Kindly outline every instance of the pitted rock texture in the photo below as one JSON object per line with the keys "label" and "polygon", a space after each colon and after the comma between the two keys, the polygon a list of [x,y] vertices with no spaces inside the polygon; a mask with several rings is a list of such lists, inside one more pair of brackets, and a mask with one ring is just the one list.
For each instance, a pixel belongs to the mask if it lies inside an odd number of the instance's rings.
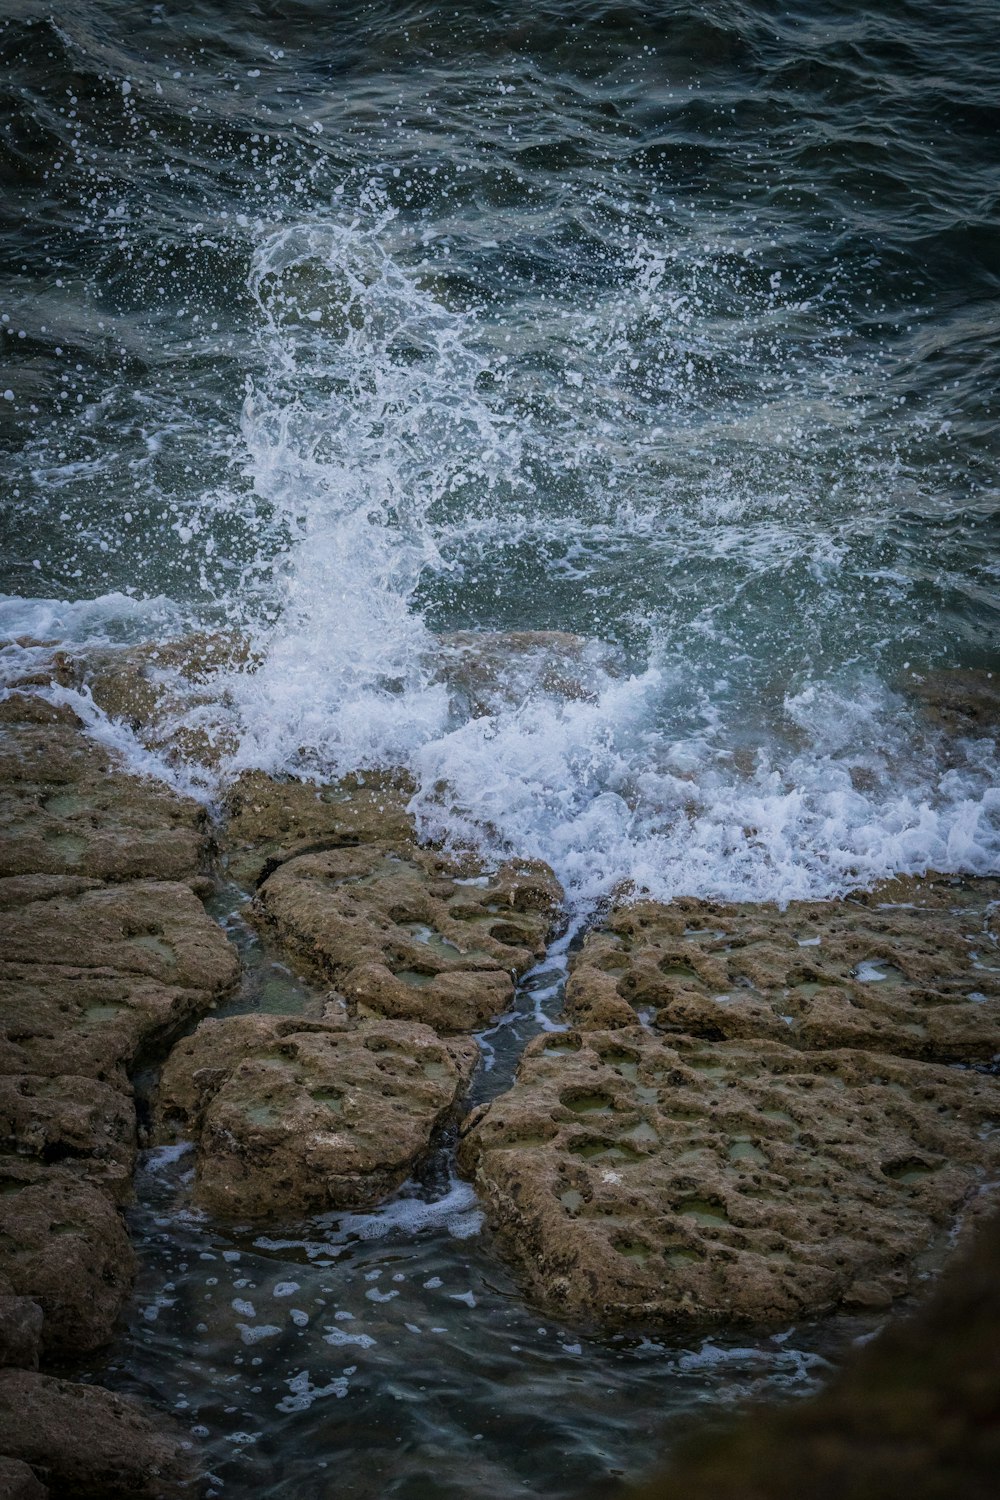
{"label": "pitted rock texture", "polygon": [[114,1081],[147,1049],[163,1041],[206,1008],[234,982],[239,967],[232,947],[185,883],[145,882],[116,886],[99,886],[10,905],[3,916],[4,959],[0,964],[0,1030],[3,1040],[1,1071],[53,1076],[74,1074]]}
{"label": "pitted rock texture", "polygon": [[193,890],[203,888],[211,850],[202,808],[116,767],[105,750],[86,738],[73,712],[24,693],[0,703],[0,794],[10,826],[0,878],[0,1146],[0,1292],[14,1301],[4,1314],[17,1346],[17,1314],[39,1308],[42,1323],[16,1356],[28,1361],[77,1358],[106,1344],[130,1287],[135,1263],[118,1207],[129,1195],[136,1145],[136,1113],[127,1072],[210,1007],[236,977],[238,962],[223,933],[208,916]]}
{"label": "pitted rock texture", "polygon": [[550,871],[540,864],[511,861],[487,877],[442,855],[406,843],[327,850],[286,861],[258,889],[253,910],[256,923],[277,945],[318,975],[334,983],[359,1015],[377,1014],[424,1022],[444,1032],[472,1030],[508,1007],[513,995],[513,978],[529,969],[543,954],[562,892]]}
{"label": "pitted rock texture", "polygon": [[911,1286],[920,1254],[945,1233],[964,1202],[1000,1166],[1000,1082],[985,1075],[844,1049],[807,1053],[769,1041],[704,1042],[635,1026],[608,1031],[572,1031],[530,1043],[511,1091],[471,1117],[460,1146],[460,1162],[473,1177],[499,1241],[534,1297],[553,1312],[613,1326],[684,1319],[771,1323],[840,1306],[883,1307]]}
{"label": "pitted rock texture", "polygon": [[78,1384],[22,1370],[0,1370],[0,1449],[14,1461],[29,1465],[54,1500],[175,1500],[194,1494],[191,1454],[179,1435],[153,1423],[134,1400],[91,1385]]}
{"label": "pitted rock texture", "polygon": [[1000,1462],[1000,1291],[996,1274],[1000,1256],[1000,1215],[979,1226],[971,1248],[949,1265],[927,1301],[911,1316],[891,1321],[874,1340],[855,1352],[847,1366],[819,1395],[745,1413],[728,1432],[708,1428],[685,1438],[668,1471],[624,1500],[841,1500],[995,1500]]}
{"label": "pitted rock texture", "polygon": [[288,858],[317,850],[373,843],[407,843],[415,838],[413,822],[405,810],[414,788],[403,773],[372,772],[327,784],[272,778],[261,771],[248,771],[230,786],[224,800],[225,826],[222,846],[228,875],[237,882],[252,888]]}
{"label": "pitted rock texture", "polygon": [[845,1046],[942,1061],[989,1061],[1000,1049],[1000,952],[997,917],[1000,881],[896,882],[871,896],[834,903],[793,903],[786,909],[680,900],[668,906],[647,902],[614,909],[601,929],[591,934],[574,962],[567,990],[567,1013],[577,1024],[603,1026],[632,1025],[640,1013],[661,1031],[711,1039],[764,1038],[806,1049]]}
{"label": "pitted rock texture", "polygon": [[127,1091],[92,1078],[70,1074],[42,1075],[0,1075],[0,1151],[21,1154],[45,1163],[80,1164],[89,1178],[102,1184],[114,1197],[126,1196],[135,1162],[136,1119],[134,1105]]}
{"label": "pitted rock texture", "polygon": [[132,1281],[136,1262],[120,1215],[105,1190],[65,1166],[45,1166],[20,1157],[0,1157],[0,1272],[14,1295],[32,1300],[41,1307],[43,1315],[40,1343],[43,1359],[65,1359],[92,1352],[107,1342]]}
{"label": "pitted rock texture", "polygon": [[399,1186],[429,1145],[434,1131],[447,1119],[468,1082],[479,1055],[473,1040],[443,1040],[425,1026],[388,1020],[366,1020],[350,1027],[289,1017],[245,1016],[204,1022],[174,1050],[164,1070],[157,1102],[158,1138],[195,1135],[197,1142],[196,1197],[213,1211],[240,1218],[274,1218],[289,1214],[373,1205]]}
{"label": "pitted rock texture", "polygon": [[208,852],[207,825],[204,808],[155,784],[127,774],[115,765],[109,752],[81,734],[82,723],[69,708],[52,706],[38,697],[14,694],[0,704],[0,819],[5,833],[0,852],[0,876],[54,874],[122,881],[146,878],[177,881],[203,878]]}

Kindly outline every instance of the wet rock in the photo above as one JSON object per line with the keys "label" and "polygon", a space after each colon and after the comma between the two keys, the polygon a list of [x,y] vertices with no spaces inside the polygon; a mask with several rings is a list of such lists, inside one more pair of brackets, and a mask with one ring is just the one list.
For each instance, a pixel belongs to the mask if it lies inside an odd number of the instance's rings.
{"label": "wet rock", "polygon": [[61,1074],[52,1076],[0,1075],[0,1151],[30,1156],[44,1163],[83,1160],[110,1191],[125,1196],[134,1166],[136,1121],[131,1093],[92,1078]]}
{"label": "wet rock", "polygon": [[327,784],[273,778],[257,770],[242,774],[227,791],[224,801],[225,824],[223,844],[227,872],[235,881],[250,888],[293,855],[324,849],[371,843],[412,842],[415,828],[405,809],[414,789],[403,772],[371,772]]}
{"label": "wet rock", "polygon": [[6,833],[0,853],[0,876],[63,875],[120,881],[147,878],[172,880],[197,879],[205,870],[210,850],[205,809],[157,784],[125,773],[108,750],[83,736],[77,716],[28,695],[12,695],[0,707],[0,819]]}
{"label": "wet rock", "polygon": [[462,1039],[443,1041],[424,1025],[371,1019],[350,1027],[285,1017],[243,1016],[205,1023],[174,1049],[163,1072],[157,1105],[158,1138],[194,1135],[198,1140],[196,1196],[213,1211],[235,1217],[258,1218],[374,1204],[401,1184],[466,1086],[479,1055],[474,1041]]}
{"label": "wet rock", "polygon": [[919,677],[909,677],[904,684],[904,690],[920,704],[929,718],[953,735],[968,736],[996,735],[1000,727],[1000,674],[989,671],[956,669],[931,672]]}
{"label": "wet rock", "polygon": [[0,1287],[0,1367],[12,1366],[37,1370],[40,1356],[44,1315],[41,1305],[31,1298],[17,1295],[3,1289],[11,1284],[4,1277]]}
{"label": "wet rock", "polygon": [[30,1465],[55,1500],[169,1500],[191,1493],[192,1464],[181,1439],[153,1423],[134,1401],[95,1386],[78,1384],[36,1373],[10,1370],[0,1372],[0,1449],[15,1460]]}
{"label": "wet rock", "polygon": [[996,1272],[1000,1257],[1000,1216],[983,1225],[968,1252],[950,1266],[928,1301],[912,1317],[891,1323],[819,1396],[773,1409],[757,1409],[728,1433],[703,1433],[688,1441],[667,1473],[634,1495],[634,1500],[801,1500],[805,1497],[855,1497],[868,1500],[994,1500],[1000,1468],[1000,1299]]}
{"label": "wet rock", "polygon": [[68,686],[85,687],[95,702],[111,719],[125,724],[144,746],[162,755],[169,762],[181,761],[214,768],[238,746],[238,732],[225,681],[231,672],[252,670],[258,662],[245,638],[231,633],[195,633],[175,640],[77,653],[65,650],[57,652],[52,665],[61,682]]}
{"label": "wet rock", "polygon": [[513,994],[513,979],[541,958],[561,893],[552,873],[539,864],[512,861],[488,876],[439,854],[409,845],[371,845],[300,856],[281,865],[259,888],[253,910],[258,925],[279,947],[324,979],[332,980],[360,1014],[378,1014],[422,1021],[443,1031],[471,1030],[508,1007]]}
{"label": "wet rock", "polygon": [[436,675],[461,699],[465,713],[480,716],[544,695],[560,699],[596,701],[608,676],[620,676],[624,668],[620,653],[606,643],[562,631],[523,631],[493,632],[469,630],[442,635],[430,664]]}
{"label": "wet rock", "polygon": [[0,1500],[47,1500],[51,1492],[36,1476],[31,1468],[19,1460],[0,1457]]}
{"label": "wet rock", "polygon": [[41,1348],[44,1359],[68,1358],[91,1352],[107,1342],[131,1285],[135,1261],[120,1215],[106,1192],[64,1167],[47,1167],[21,1158],[0,1158],[0,1273],[15,1295],[37,1302],[44,1314]]}
{"label": "wet rock", "polygon": [[0,963],[0,1034],[4,1042],[1,1066],[5,1072],[44,1075],[82,1075],[116,1082],[140,1054],[163,1041],[202,1011],[235,980],[239,964],[226,938],[185,884],[148,883],[86,889],[74,895],[59,893],[46,900],[28,901],[9,909],[4,918],[4,962]]}
{"label": "wet rock", "polygon": [[512,1090],[471,1119],[460,1149],[460,1162],[473,1177],[499,1241],[533,1296],[554,1313],[616,1326],[677,1320],[772,1323],[842,1305],[885,1306],[911,1286],[921,1254],[944,1236],[956,1213],[1000,1163],[1000,1082],[988,1076],[845,1049],[809,1053],[768,1041],[703,1041],[634,1027],[539,1038],[529,1045]]}
{"label": "wet rock", "polygon": [[577,1023],[602,1027],[633,1024],[640,1011],[662,1031],[712,1039],[765,1037],[807,1049],[850,1046],[943,1061],[988,1061],[997,1052],[1000,1035],[1000,962],[993,923],[1000,881],[957,881],[923,882],[920,901],[898,882],[867,898],[834,903],[792,903],[787,909],[681,900],[668,906],[647,902],[613,910],[602,929],[590,935],[575,960],[567,991],[567,1011]]}

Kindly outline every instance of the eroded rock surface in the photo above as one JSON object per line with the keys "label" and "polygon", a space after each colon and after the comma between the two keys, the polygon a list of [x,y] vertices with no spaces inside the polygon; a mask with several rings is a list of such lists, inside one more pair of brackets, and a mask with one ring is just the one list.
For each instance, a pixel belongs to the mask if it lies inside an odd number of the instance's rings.
{"label": "eroded rock surface", "polygon": [[787,908],[680,900],[668,906],[645,902],[613,911],[601,930],[590,935],[575,962],[567,991],[567,1013],[580,1024],[629,1025],[641,1011],[661,1031],[717,1039],[764,1036],[805,1049],[848,1046],[945,1061],[989,1061],[1000,1048],[1000,950],[997,946],[999,881],[958,881],[900,882],[862,899],[792,904]]}
{"label": "eroded rock surface", "polygon": [[74,1074],[123,1083],[123,1072],[141,1053],[162,1042],[202,1011],[235,980],[238,964],[231,945],[186,884],[162,882],[90,887],[68,893],[64,889],[11,906],[3,914],[4,958],[0,965],[0,1032],[4,1041],[2,1071],[54,1077]]}
{"label": "eroded rock surface", "polygon": [[205,891],[212,850],[203,809],[123,770],[104,749],[87,738],[72,710],[21,692],[0,700],[0,813],[6,825],[0,869],[0,1338],[0,1423],[1,1481],[15,1493],[63,1496],[174,1495],[181,1476],[174,1450],[132,1406],[107,1392],[33,1374],[39,1362],[72,1362],[106,1345],[132,1283],[135,1262],[119,1207],[129,1193],[136,1146],[136,1121],[129,1071],[210,1007],[237,975],[235,953],[194,892]]}
{"label": "eroded rock surface", "polygon": [[92,1352],[107,1342],[132,1282],[136,1262],[121,1217],[108,1193],[68,1167],[45,1167],[17,1156],[0,1159],[0,1271],[15,1295],[36,1302],[43,1311],[40,1346],[43,1359],[67,1359]]}
{"label": "eroded rock surface", "polygon": [[83,1385],[23,1370],[0,1370],[0,1448],[12,1461],[29,1465],[54,1500],[175,1500],[191,1494],[192,1464],[183,1440],[153,1423],[134,1401],[96,1386]]}
{"label": "eroded rock surface", "polygon": [[996,1277],[1000,1252],[1000,1216],[980,1227],[970,1250],[949,1267],[928,1301],[909,1317],[889,1324],[874,1342],[867,1344],[819,1396],[745,1414],[730,1432],[706,1431],[688,1440],[669,1471],[633,1496],[633,1500],[798,1500],[848,1496],[860,1500],[994,1500],[1000,1468],[1000,1294]]}
{"label": "eroded rock surface", "polygon": [[1000,1082],[985,1071],[1000,1046],[1000,968],[996,939],[997,882],[903,881],[852,902],[793,904],[788,910],[687,901],[617,908],[575,957],[567,992],[568,1034],[530,1044],[512,1090],[473,1118],[460,1149],[504,1249],[541,1303],[611,1325],[685,1318],[772,1322],[841,1305],[883,1307],[912,1285],[924,1252],[938,1246],[968,1199],[994,1178],[1000,1155]]}
{"label": "eroded rock surface", "polygon": [[513,994],[513,977],[526,971],[543,953],[562,891],[546,866],[512,861],[488,877],[434,852],[401,843],[364,845],[299,856],[280,865],[260,886],[253,908],[258,925],[275,943],[314,973],[335,983],[359,1014],[377,1014],[421,1021],[447,1032],[471,1030],[508,1007]]}
{"label": "eroded rock surface", "polygon": [[163,1072],[157,1108],[159,1138],[197,1137],[196,1196],[213,1211],[236,1217],[259,1218],[374,1204],[401,1184],[467,1085],[479,1053],[473,1040],[441,1040],[429,1027],[389,1020],[366,1020],[352,1026],[273,1016],[242,1016],[206,1022],[175,1048]]}
{"label": "eroded rock surface", "polygon": [[0,825],[5,831],[0,853],[0,876],[53,874],[119,881],[139,879],[198,880],[206,868],[208,846],[206,813],[196,802],[176,795],[161,786],[130,775],[115,765],[109,752],[81,734],[81,723],[71,709],[16,693],[0,703]]}
{"label": "eroded rock surface", "polygon": [[413,789],[403,773],[372,772],[327,784],[273,778],[257,770],[242,774],[227,790],[224,801],[224,858],[230,878],[248,887],[256,886],[262,878],[293,855],[325,849],[369,843],[403,843],[414,840],[414,825],[405,808]]}
{"label": "eroded rock surface", "polygon": [[474,1173],[500,1238],[538,1300],[584,1318],[596,1315],[609,1324],[688,1317],[769,1323],[842,1304],[883,1307],[911,1285],[915,1259],[1000,1161],[1000,1083],[988,1077],[858,1051],[803,1052],[767,1041],[701,1042],[635,1026],[612,1031],[574,1032],[530,1044],[513,1090],[480,1115],[462,1143],[462,1160]]}

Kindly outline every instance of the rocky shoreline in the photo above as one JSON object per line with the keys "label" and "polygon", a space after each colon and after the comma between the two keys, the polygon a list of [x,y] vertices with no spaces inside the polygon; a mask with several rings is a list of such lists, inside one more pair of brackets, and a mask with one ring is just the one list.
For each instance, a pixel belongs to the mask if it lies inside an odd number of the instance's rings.
{"label": "rocky shoreline", "polygon": [[[494,869],[420,845],[405,807],[411,790],[402,776],[358,776],[326,788],[247,772],[229,788],[218,825],[198,803],[121,770],[70,709],[35,695],[30,681],[0,703],[0,788],[6,837],[0,875],[4,935],[0,1111],[4,1124],[0,1275],[0,1495],[171,1496],[197,1485],[186,1440],[121,1396],[67,1378],[76,1362],[108,1342],[130,1290],[135,1263],[122,1218],[140,1138],[132,1076],[162,1063],[147,1139],[195,1141],[195,1199],[215,1216],[257,1221],[376,1204],[397,1188],[447,1124],[459,1126],[458,1164],[474,1183],[502,1253],[535,1303],[602,1330],[713,1323],[765,1325],[842,1308],[882,1309],[917,1288],[986,1205],[1000,1159],[1000,1082],[991,1074],[1000,1010],[999,881],[935,877],[894,883],[845,901],[770,908],[688,901],[616,905],[572,955],[563,1030],[530,1042],[511,1089],[463,1118],[463,1097],[480,1054],[472,1034],[510,1005],[516,979],[541,959],[561,920],[561,892],[551,870],[515,859]],[[308,975],[322,997],[314,1016],[210,1016],[239,975],[236,952],[204,906],[222,870],[251,894],[250,916],[268,947]],[[139,732],[157,733],[147,657],[103,665],[100,689]]]}

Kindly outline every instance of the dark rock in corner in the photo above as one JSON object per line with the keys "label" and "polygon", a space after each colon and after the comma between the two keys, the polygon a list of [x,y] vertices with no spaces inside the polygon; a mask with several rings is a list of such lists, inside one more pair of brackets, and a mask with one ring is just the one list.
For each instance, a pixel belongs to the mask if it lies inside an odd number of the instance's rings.
{"label": "dark rock in corner", "polygon": [[0,1371],[0,1449],[9,1459],[31,1466],[54,1500],[177,1500],[191,1493],[193,1467],[185,1442],[154,1424],[134,1401],[104,1389],[21,1370]]}

